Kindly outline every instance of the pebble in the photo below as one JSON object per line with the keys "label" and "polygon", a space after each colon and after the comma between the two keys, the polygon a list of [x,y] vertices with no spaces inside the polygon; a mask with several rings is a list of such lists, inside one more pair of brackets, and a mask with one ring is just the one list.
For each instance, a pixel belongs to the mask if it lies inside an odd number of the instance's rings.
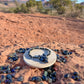
{"label": "pebble", "polygon": [[68,55],[70,53],[66,50],[65,50],[61,53],[64,55]]}
{"label": "pebble", "polygon": [[52,77],[52,82],[56,82],[56,77]]}
{"label": "pebble", "polygon": [[17,66],[13,69],[18,70],[22,67],[18,66]]}
{"label": "pebble", "polygon": [[31,84],[28,82],[24,83],[21,84]]}
{"label": "pebble", "polygon": [[15,69],[13,69],[9,70],[13,73],[15,72]]}
{"label": "pebble", "polygon": [[6,79],[5,82],[5,84],[10,84],[11,82],[11,80],[10,79]]}
{"label": "pebble", "polygon": [[24,80],[23,76],[21,76],[17,78],[17,81],[23,81]]}
{"label": "pebble", "polygon": [[69,74],[65,74],[64,77],[65,78],[69,78],[71,76]]}
{"label": "pebble", "polygon": [[21,49],[17,49],[16,52],[21,53],[25,53],[26,49],[24,48],[19,48]]}
{"label": "pebble", "polygon": [[42,80],[46,81],[47,77],[43,75],[42,78]]}
{"label": "pebble", "polygon": [[74,72],[73,75],[78,75],[78,73],[76,72]]}
{"label": "pebble", "polygon": [[41,77],[35,76],[36,77],[32,77],[31,81],[38,82],[42,81]]}
{"label": "pebble", "polygon": [[44,76],[47,76],[48,74],[48,72],[46,71],[44,71]]}
{"label": "pebble", "polygon": [[0,79],[0,84],[1,84],[1,80]]}
{"label": "pebble", "polygon": [[39,84],[44,84],[42,82]]}
{"label": "pebble", "polygon": [[6,78],[11,80],[12,78],[12,77],[9,73],[6,77]]}
{"label": "pebble", "polygon": [[47,78],[49,79],[47,80],[49,84],[53,83],[52,82],[52,79],[51,78]]}
{"label": "pebble", "polygon": [[1,75],[1,80],[2,82],[6,80],[6,77],[3,75]]}
{"label": "pebble", "polygon": [[41,56],[39,60],[42,62],[47,63],[48,63],[48,60],[46,56],[44,57],[43,55],[42,58]]}

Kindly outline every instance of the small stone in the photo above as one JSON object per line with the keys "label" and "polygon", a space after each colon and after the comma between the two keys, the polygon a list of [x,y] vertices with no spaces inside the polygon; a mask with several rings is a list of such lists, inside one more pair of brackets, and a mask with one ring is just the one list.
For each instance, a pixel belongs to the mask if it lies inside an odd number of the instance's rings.
{"label": "small stone", "polygon": [[77,78],[74,76],[70,77],[75,80]]}
{"label": "small stone", "polygon": [[5,82],[5,84],[10,84],[11,82],[11,80],[10,79],[6,79]]}
{"label": "small stone", "polygon": [[21,53],[25,53],[26,49],[22,48],[21,48],[17,50],[16,51],[16,52]]}
{"label": "small stone", "polygon": [[52,76],[56,76],[56,72],[54,70],[53,73],[51,73]]}
{"label": "small stone", "polygon": [[41,77],[35,76],[36,77],[32,77],[32,81],[37,82],[38,82],[42,81]]}
{"label": "small stone", "polygon": [[60,50],[56,49],[53,51],[57,52]]}
{"label": "small stone", "polygon": [[64,63],[68,62],[67,61],[66,58],[62,57],[59,59]]}
{"label": "small stone", "polygon": [[1,70],[5,70],[7,68],[5,66],[1,66]]}
{"label": "small stone", "polygon": [[11,80],[12,78],[12,77],[9,73],[6,77],[6,78]]}
{"label": "small stone", "polygon": [[13,61],[17,61],[18,59],[18,57],[12,57]]}
{"label": "small stone", "polygon": [[52,77],[52,82],[56,82],[56,77]]}
{"label": "small stone", "polygon": [[78,75],[78,73],[76,72],[74,72],[73,75]]}
{"label": "small stone", "polygon": [[71,53],[73,52],[69,52],[69,55],[73,54]]}
{"label": "small stone", "polygon": [[15,77],[15,73],[12,73],[11,76],[14,77]]}
{"label": "small stone", "polygon": [[58,60],[60,57],[57,53],[56,55]]}
{"label": "small stone", "polygon": [[13,69],[9,70],[13,73],[15,72],[15,69]]}
{"label": "small stone", "polygon": [[22,67],[18,66],[17,66],[13,69],[18,70]]}
{"label": "small stone", "polygon": [[68,55],[70,53],[66,50],[65,50],[61,53],[64,55]]}
{"label": "small stone", "polygon": [[48,78],[48,83],[51,84],[52,83],[52,79],[50,78]]}
{"label": "small stone", "polygon": [[9,62],[13,62],[13,59],[9,59]]}
{"label": "small stone", "polygon": [[65,78],[69,78],[70,75],[69,74],[65,74],[64,77]]}
{"label": "small stone", "polygon": [[48,60],[46,59],[49,59],[45,56],[41,56],[39,59],[41,62],[48,63]]}
{"label": "small stone", "polygon": [[44,84],[42,82],[39,84]]}
{"label": "small stone", "polygon": [[23,76],[21,76],[17,78],[17,81],[23,81],[24,77],[23,79]]}
{"label": "small stone", "polygon": [[31,84],[28,82],[24,83],[22,84]]}
{"label": "small stone", "polygon": [[43,79],[45,81],[47,77],[43,75],[42,77],[42,81]]}
{"label": "small stone", "polygon": [[50,69],[48,69],[47,72],[50,73],[53,71]]}
{"label": "small stone", "polygon": [[1,75],[1,80],[2,82],[6,80],[6,77],[3,75]]}
{"label": "small stone", "polygon": [[26,50],[29,50],[29,48],[26,48]]}
{"label": "small stone", "polygon": [[47,76],[48,74],[48,72],[46,71],[44,71],[44,76]]}

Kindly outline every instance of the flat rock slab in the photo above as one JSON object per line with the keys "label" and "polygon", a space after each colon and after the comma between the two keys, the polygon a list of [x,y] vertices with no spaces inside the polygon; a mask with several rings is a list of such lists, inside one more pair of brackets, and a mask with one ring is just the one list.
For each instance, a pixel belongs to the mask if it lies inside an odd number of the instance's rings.
{"label": "flat rock slab", "polygon": [[[40,60],[35,58],[31,58],[29,57],[29,53],[30,49],[24,53],[23,58],[24,62],[29,65],[33,67],[40,68],[45,68],[50,66],[54,64],[55,63],[57,58],[55,52],[53,50],[49,49],[51,52],[49,56],[47,56],[48,58],[48,63],[44,63],[40,61]],[[30,52],[30,53],[32,56],[45,54],[49,52],[47,50],[35,49]]]}

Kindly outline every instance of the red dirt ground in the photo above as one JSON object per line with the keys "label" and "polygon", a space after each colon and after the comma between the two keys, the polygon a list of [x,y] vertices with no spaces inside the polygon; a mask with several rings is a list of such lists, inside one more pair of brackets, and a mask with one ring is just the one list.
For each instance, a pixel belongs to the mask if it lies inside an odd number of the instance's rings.
{"label": "red dirt ground", "polygon": [[[65,64],[55,62],[57,63],[55,63],[57,68],[58,68],[57,74],[58,80],[55,84],[66,84],[70,83],[77,84],[84,84],[84,48],[79,48],[81,47],[77,46],[84,43],[84,20],[80,19],[66,18],[62,17],[58,17],[46,15],[40,14],[24,14],[0,13],[0,60],[0,65],[2,65],[7,64],[6,60],[9,53],[14,52],[14,50],[19,48],[22,47],[30,47],[40,45],[38,46],[47,47],[53,49],[59,49],[63,48],[64,49],[68,48],[72,50],[74,50],[78,53],[77,55],[73,53],[71,57],[72,58],[69,58],[67,63]],[[26,65],[25,64],[22,59],[22,55],[21,54],[21,59],[15,64],[21,64],[19,65],[23,66],[24,70],[21,70],[16,76],[20,75],[22,72],[22,74],[24,77],[25,78],[23,82],[27,82],[29,77],[35,75],[40,75],[41,71],[38,69],[33,69]],[[67,80],[64,79],[63,76],[65,73],[69,73],[74,71],[76,71],[81,74],[80,75],[83,80],[81,82],[77,82],[71,79]],[[21,84],[20,82],[16,82],[15,80],[14,84]],[[35,84],[32,82],[30,82],[30,84]],[[44,84],[47,84],[45,81]]]}

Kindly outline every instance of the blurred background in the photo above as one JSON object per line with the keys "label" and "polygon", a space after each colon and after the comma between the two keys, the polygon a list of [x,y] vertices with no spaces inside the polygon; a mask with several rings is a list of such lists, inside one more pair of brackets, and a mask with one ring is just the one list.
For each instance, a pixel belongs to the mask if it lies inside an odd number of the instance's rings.
{"label": "blurred background", "polygon": [[84,0],[0,0],[0,12],[11,13],[39,13],[53,15],[53,16],[57,15],[69,17],[77,17],[84,18]]}

